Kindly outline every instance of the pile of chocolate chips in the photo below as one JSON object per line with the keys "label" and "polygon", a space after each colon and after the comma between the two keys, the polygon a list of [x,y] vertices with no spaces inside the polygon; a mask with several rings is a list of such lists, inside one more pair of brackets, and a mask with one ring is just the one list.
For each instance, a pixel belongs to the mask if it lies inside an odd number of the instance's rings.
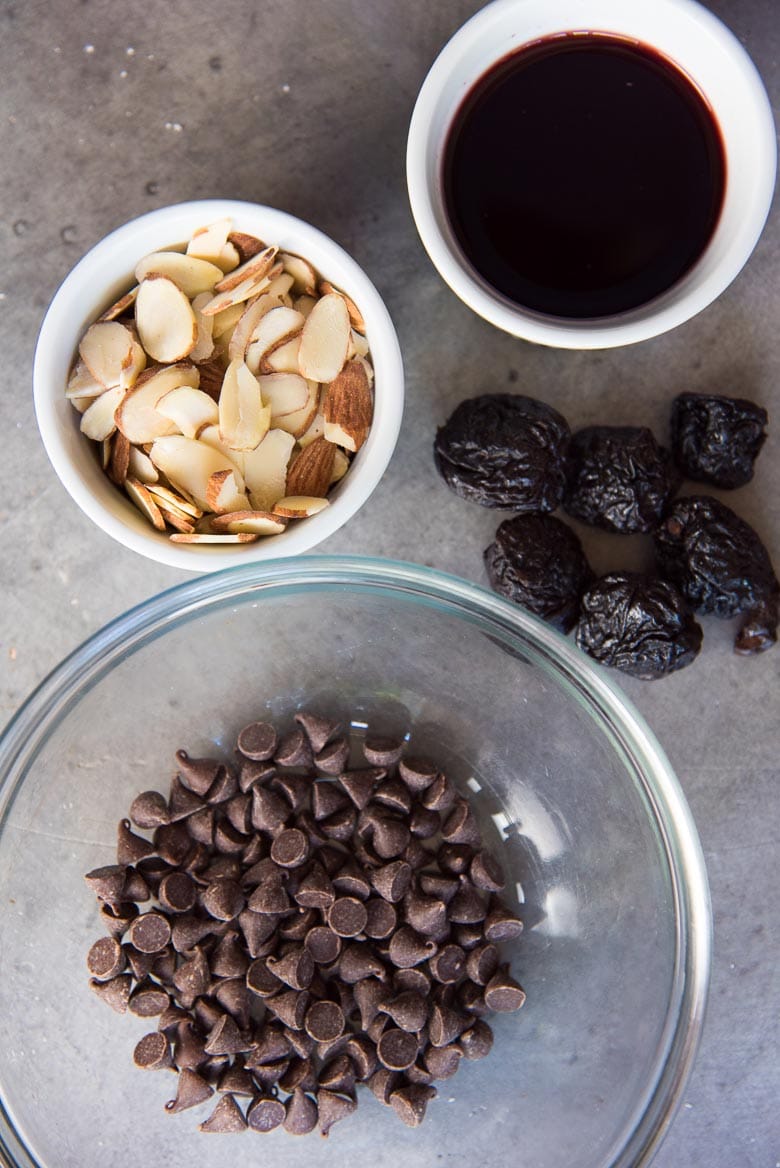
{"label": "pile of chocolate chips", "polygon": [[519,936],[523,924],[498,896],[504,886],[501,865],[484,846],[472,808],[434,762],[404,754],[404,742],[367,735],[358,764],[340,723],[309,712],[299,712],[296,727],[280,736],[268,721],[247,725],[238,736],[235,766],[177,751],[178,771],[167,798],[157,790],[140,793],[118,829],[117,864],[95,869],[84,878],[97,896],[107,934],[93,944],[87,957],[92,989],[115,1010],[158,1019],[157,1028],[139,1040],[133,1057],[138,1068],[176,1070],[178,1090],[165,1109],[175,1114],[220,1093],[218,1104],[199,1130],[212,1133],[284,1129],[293,1135],[329,1129],[356,1109],[356,1084],[364,1083],[409,1126],[421,1124],[436,1081],[454,1076],[462,1059],[480,1059],[489,1053],[494,1039],[485,1014],[519,1010],[526,996],[499,955],[498,945]]}

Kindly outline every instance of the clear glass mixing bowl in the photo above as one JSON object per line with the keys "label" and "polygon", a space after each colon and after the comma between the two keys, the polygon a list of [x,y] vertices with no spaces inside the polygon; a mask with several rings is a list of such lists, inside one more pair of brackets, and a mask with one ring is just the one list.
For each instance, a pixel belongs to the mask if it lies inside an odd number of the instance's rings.
{"label": "clear glass mixing bowl", "polygon": [[[14,1168],[191,1168],[233,1168],[237,1156],[270,1157],[277,1168],[371,1163],[373,1168],[479,1164],[485,1168],[632,1168],[647,1164],[673,1114],[694,1055],[702,1020],[710,960],[710,911],[701,850],[682,792],[655,739],[621,694],[562,637],[497,597],[462,581],[420,567],[362,559],[313,557],[230,570],[179,586],[122,616],[70,656],[36,691],[9,726],[0,745],[0,1160]],[[261,715],[283,718],[306,703],[350,715],[357,735],[365,725],[409,732],[414,746],[443,760],[474,802],[494,851],[501,856],[526,929],[508,954],[529,998],[519,1015],[496,1016],[492,1056],[466,1065],[440,1088],[422,1127],[411,1131],[361,1087],[359,1109],[325,1140],[285,1134],[207,1137],[196,1130],[212,1106],[171,1116],[162,1107],[175,1091],[171,1073],[145,1074],[132,1067],[133,1045],[155,1022],[112,1013],[88,988],[84,955],[102,930],[83,873],[115,859],[115,826],[138,791],[170,782],[176,749],[228,751],[238,728]]]}

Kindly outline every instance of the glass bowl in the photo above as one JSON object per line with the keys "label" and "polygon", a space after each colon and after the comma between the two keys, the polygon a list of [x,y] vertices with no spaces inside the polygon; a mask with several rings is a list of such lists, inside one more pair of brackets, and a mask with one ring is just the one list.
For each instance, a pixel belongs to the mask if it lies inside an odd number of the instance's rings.
{"label": "glass bowl", "polygon": [[[673,1115],[695,1053],[702,1021],[710,962],[710,910],[701,849],[682,792],[656,740],[617,689],[561,636],[495,595],[422,567],[358,558],[313,557],[231,569],[176,587],[114,621],[69,657],[27,701],[0,741],[0,1162],[16,1168],[127,1168],[185,1168],[206,1160],[211,1168],[232,1168],[238,1156],[270,1156],[279,1168],[370,1162],[376,1168],[474,1163],[489,1168],[627,1168],[647,1164]],[[131,1063],[135,1044],[157,1021],[113,1014],[89,989],[84,956],[103,930],[83,873],[115,860],[116,825],[140,790],[167,785],[175,771],[174,750],[228,752],[241,725],[262,716],[283,721],[304,704],[347,716],[358,738],[367,727],[409,734],[412,750],[437,758],[470,796],[491,848],[501,857],[525,931],[506,951],[528,999],[520,1014],[491,1016],[496,1038],[492,1054],[442,1083],[421,1128],[410,1130],[361,1087],[357,1112],[333,1130],[329,1139],[296,1139],[282,1131],[213,1139],[196,1130],[214,1103],[174,1116],[163,1109],[176,1087],[171,1073],[144,1074]]]}

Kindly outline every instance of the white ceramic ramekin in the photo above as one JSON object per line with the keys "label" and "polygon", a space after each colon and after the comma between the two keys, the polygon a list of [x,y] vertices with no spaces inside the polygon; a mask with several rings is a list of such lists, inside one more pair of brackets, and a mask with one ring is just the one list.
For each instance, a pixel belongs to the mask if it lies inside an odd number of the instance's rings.
{"label": "white ceramic ramekin", "polygon": [[[55,471],[75,502],[103,531],[130,549],[169,566],[204,572],[308,551],[345,524],[370,496],[385,471],[396,444],[402,418],[404,387],[402,360],[395,330],[385,305],[365,273],[343,249],[316,228],[280,210],[239,201],[209,200],[185,203],[156,210],[126,224],[102,240],[83,257],[57,291],[41,327],[35,357],[33,379],[35,407],[41,437]],[[157,533],[99,467],[93,445],[79,431],[80,416],[64,395],[68,376],[82,333],[109,304],[132,285],[135,265],[147,253],[186,242],[196,228],[225,217],[232,217],[236,230],[254,234],[286,250],[306,256],[322,276],[349,294],[363,313],[375,374],[373,423],[367,440],[354,459],[348,473],[330,492],[330,505],[315,516],[292,522],[284,533],[247,544],[221,546],[172,543],[164,533]]]}
{"label": "white ceramic ramekin", "polygon": [[[711,12],[692,0],[493,0],[456,33],[435,61],[420,91],[410,126],[407,150],[407,177],[410,202],[420,237],[436,268],[455,293],[479,315],[510,334],[550,346],[575,349],[598,349],[637,342],[675,328],[710,304],[738,274],[752,252],[766,221],[774,190],[776,167],[776,138],[770,104],[756,68],[736,38]],[[708,101],[720,128],[725,151],[727,175],[723,209],[712,240],[695,266],[669,290],[642,307],[619,315],[580,322],[547,316],[521,308],[491,287],[471,266],[460,249],[446,216],[442,187],[441,163],[449,128],[464,97],[493,64],[531,41],[568,31],[613,33],[655,48],[687,74]]]}

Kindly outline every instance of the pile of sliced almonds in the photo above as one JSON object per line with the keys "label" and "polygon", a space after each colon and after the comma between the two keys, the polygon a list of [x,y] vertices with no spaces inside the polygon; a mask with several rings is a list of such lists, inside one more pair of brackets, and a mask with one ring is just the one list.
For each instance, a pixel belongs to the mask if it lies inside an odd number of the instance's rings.
{"label": "pile of sliced almonds", "polygon": [[102,467],[159,532],[173,530],[172,541],[194,543],[240,543],[283,532],[290,520],[308,517],[327,507],[329,488],[347,473],[351,458],[366,440],[373,416],[373,373],[362,315],[349,296],[321,278],[305,257],[281,252],[251,235],[233,231],[230,219],[224,219],[195,231],[185,251],[161,250],[144,257],[135,268],[136,285],[86,330],[65,392],[81,416],[81,432],[101,446]]}

